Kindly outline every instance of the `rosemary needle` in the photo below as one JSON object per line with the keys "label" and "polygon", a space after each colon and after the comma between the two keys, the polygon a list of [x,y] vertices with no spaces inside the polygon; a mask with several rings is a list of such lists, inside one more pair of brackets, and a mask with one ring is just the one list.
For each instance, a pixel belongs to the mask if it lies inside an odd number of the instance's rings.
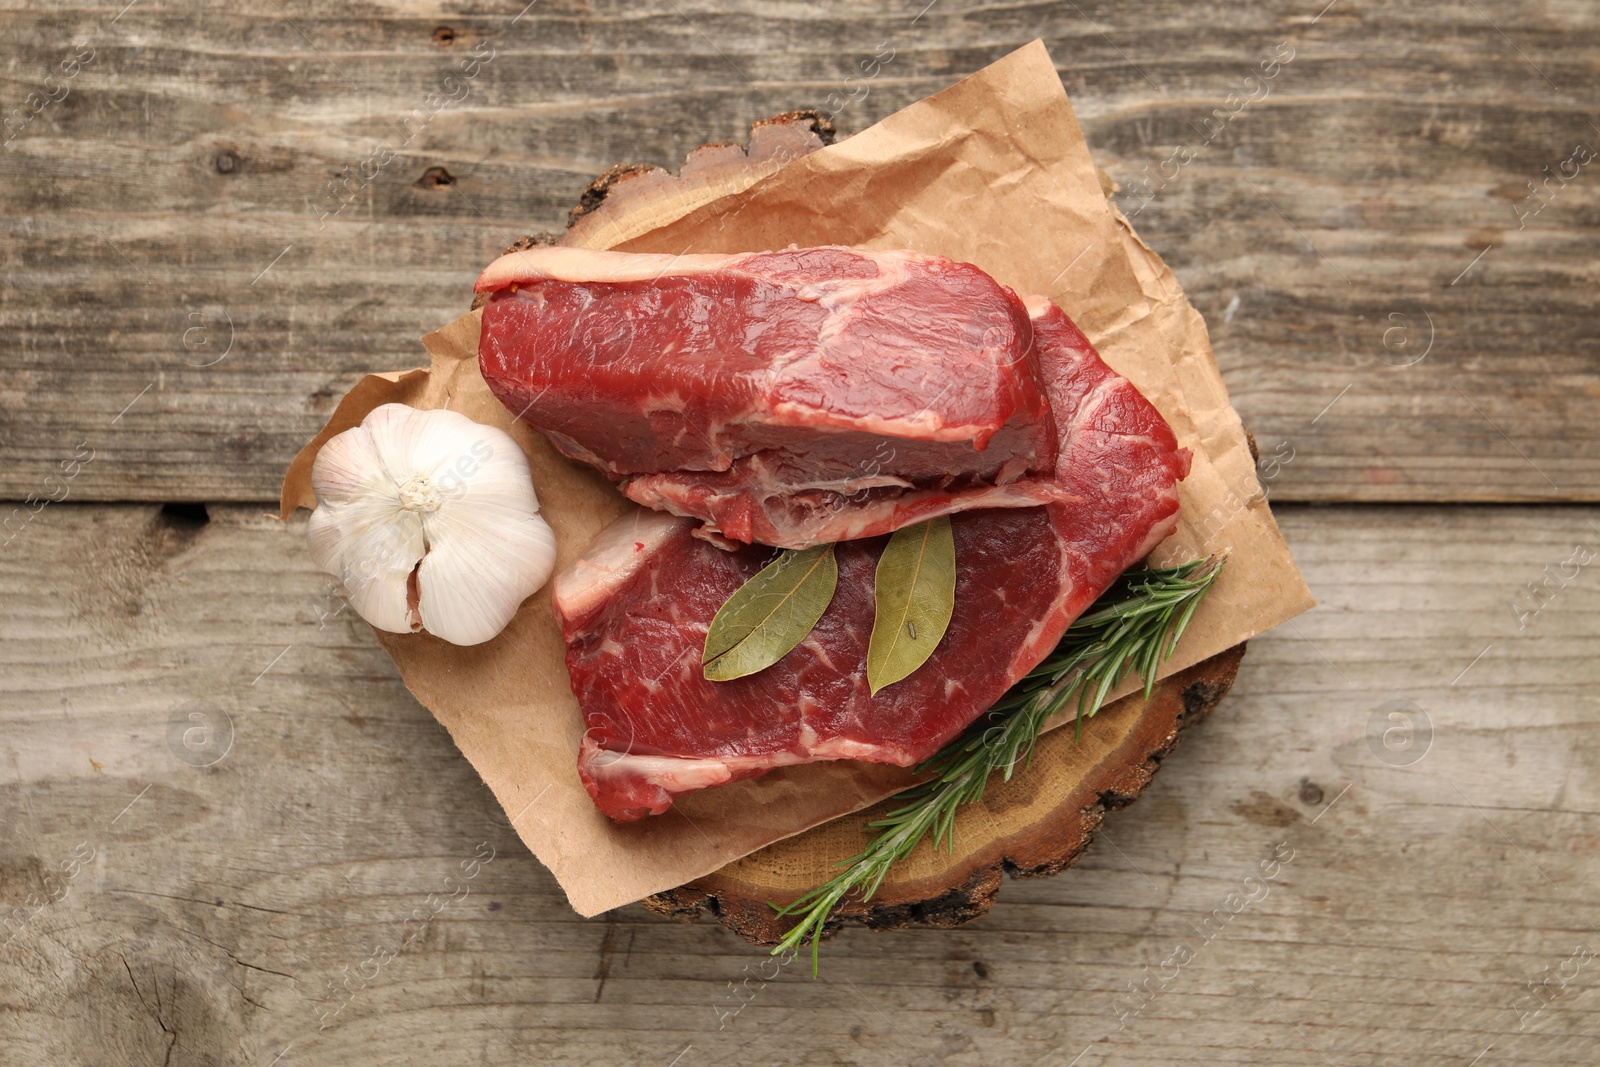
{"label": "rosemary needle", "polygon": [[899,794],[900,806],[866,826],[874,834],[862,852],[841,863],[841,873],[787,905],[773,905],[779,916],[800,915],[799,920],[772,950],[775,955],[793,950],[810,938],[813,976],[817,975],[819,942],[838,903],[853,892],[864,902],[873,896],[895,863],[905,858],[931,833],[934,848],[953,847],[954,821],[962,805],[980,799],[992,772],[1001,771],[1008,781],[1019,763],[1028,760],[1045,723],[1076,700],[1075,731],[1102,706],[1108,694],[1133,669],[1144,679],[1144,696],[1151,695],[1160,663],[1169,657],[1223,565],[1224,557],[1214,556],[1167,568],[1128,571],[1070,626],[1053,653],[1016,683],[976,724],[917,768],[932,778]]}

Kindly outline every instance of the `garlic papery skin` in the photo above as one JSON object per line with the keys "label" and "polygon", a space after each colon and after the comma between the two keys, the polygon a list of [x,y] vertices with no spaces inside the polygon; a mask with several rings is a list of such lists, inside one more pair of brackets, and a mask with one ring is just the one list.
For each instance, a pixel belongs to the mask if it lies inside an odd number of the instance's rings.
{"label": "garlic papery skin", "polygon": [[548,581],[555,563],[555,537],[541,515],[527,458],[510,434],[447,410],[424,410],[388,403],[369,412],[360,425],[334,436],[321,447],[311,471],[317,506],[310,519],[308,537],[314,562],[342,582],[352,607],[373,627],[398,634],[424,630],[456,645],[475,645],[495,637],[511,620],[521,603]]}

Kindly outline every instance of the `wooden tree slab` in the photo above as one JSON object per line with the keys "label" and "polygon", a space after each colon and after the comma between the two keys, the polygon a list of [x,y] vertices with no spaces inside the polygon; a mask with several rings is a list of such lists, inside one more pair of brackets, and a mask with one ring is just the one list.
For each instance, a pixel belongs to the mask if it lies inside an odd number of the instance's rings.
{"label": "wooden tree slab", "polygon": [[[1136,800],[1183,728],[1206,716],[1232,685],[1244,650],[1242,644],[1159,682],[1148,701],[1137,694],[1111,703],[1085,724],[1080,738],[1069,726],[1044,735],[1029,765],[1008,781],[992,781],[981,803],[970,805],[957,816],[954,851],[935,851],[926,841],[891,873],[870,902],[846,900],[827,925],[828,935],[847,922],[883,929],[911,926],[955,927],[981,916],[991,908],[1004,872],[1023,878],[1057,874],[1083,854],[1104,814]],[[749,187],[788,161],[833,142],[833,127],[819,112],[797,110],[754,123],[748,149],[726,144],[706,145],[691,152],[679,174],[632,164],[618,164],[591,182],[572,211],[565,234],[532,234],[515,241],[506,251],[547,244],[605,249],[671,222],[703,204]],[[773,944],[795,920],[777,917],[769,902],[788,902],[832,877],[838,863],[858,852],[867,840],[863,825],[895,806],[892,797],[871,808],[776,843],[689,884],[645,899],[647,908],[669,918],[691,922],[708,913],[754,944]]]}

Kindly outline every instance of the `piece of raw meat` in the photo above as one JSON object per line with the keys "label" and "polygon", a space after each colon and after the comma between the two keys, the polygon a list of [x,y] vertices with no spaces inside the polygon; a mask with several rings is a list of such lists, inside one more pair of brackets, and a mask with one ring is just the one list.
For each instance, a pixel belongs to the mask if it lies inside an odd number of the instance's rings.
{"label": "piece of raw meat", "polygon": [[578,772],[599,809],[625,822],[665,811],[675,794],[721,785],[789,764],[843,758],[908,766],[920,762],[960,732],[1053,649],[1068,626],[1112,581],[1171,532],[1177,520],[1176,482],[1188,474],[1189,458],[1155,408],[1126,380],[1110,370],[1060,310],[1042,300],[1031,306],[1044,375],[1060,435],[1056,476],[1075,502],[1022,509],[968,511],[952,517],[958,573],[951,625],[930,659],[912,675],[871,695],[864,661],[874,619],[874,570],[885,536],[837,545],[839,577],[835,598],[813,632],[778,663],[756,674],[724,683],[705,680],[700,657],[710,620],[728,597],[773,556],[769,549],[722,551],[692,536],[693,522],[642,509],[610,525],[555,583],[554,600],[568,647],[567,666],[587,726],[578,757]]}
{"label": "piece of raw meat", "polygon": [[886,533],[925,518],[977,508],[1029,507],[1063,498],[1051,480],[1057,437],[1043,389],[1027,311],[1012,291],[969,264],[908,251],[876,252],[833,246],[736,255],[649,255],[549,247],[508,254],[486,268],[476,289],[492,293],[483,308],[479,367],[495,396],[565,453],[623,481],[623,492],[640,504],[701,520],[706,532],[739,542],[797,547]]}

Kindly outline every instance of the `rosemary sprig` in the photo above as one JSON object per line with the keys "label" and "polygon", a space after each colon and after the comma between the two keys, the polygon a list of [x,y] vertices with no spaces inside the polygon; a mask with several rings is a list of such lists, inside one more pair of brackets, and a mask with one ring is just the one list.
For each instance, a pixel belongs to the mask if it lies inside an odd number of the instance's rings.
{"label": "rosemary sprig", "polygon": [[953,825],[960,806],[980,799],[992,772],[999,770],[1008,781],[1019,763],[1029,760],[1044,723],[1077,699],[1075,730],[1101,707],[1110,691],[1133,669],[1144,679],[1147,699],[1153,690],[1157,668],[1172,652],[1225,560],[1215,556],[1168,568],[1135,570],[1125,573],[1067,631],[1052,654],[1021,679],[974,726],[917,768],[933,778],[899,794],[900,806],[866,826],[875,832],[862,852],[841,863],[841,873],[786,906],[772,905],[780,916],[800,914],[800,920],[772,950],[775,955],[793,950],[810,937],[813,977],[817,974],[819,942],[829,917],[843,898],[854,892],[865,902],[873,896],[894,864],[907,857],[930,832],[936,849],[943,843],[953,849]]}

